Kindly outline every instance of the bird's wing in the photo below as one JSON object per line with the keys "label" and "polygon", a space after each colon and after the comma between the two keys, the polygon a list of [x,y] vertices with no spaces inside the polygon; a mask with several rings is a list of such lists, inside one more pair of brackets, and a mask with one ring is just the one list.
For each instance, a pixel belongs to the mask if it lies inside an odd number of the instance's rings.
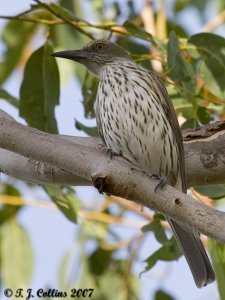
{"label": "bird's wing", "polygon": [[174,108],[164,84],[160,78],[159,77],[159,76],[152,72],[151,74],[154,78],[156,80],[152,82],[153,88],[154,88],[156,93],[160,95],[161,95],[160,100],[162,101],[162,105],[171,127],[175,136],[175,137],[179,151],[180,172],[181,176],[182,184],[182,189],[185,194],[187,189],[185,170],[184,150],[183,145],[183,140],[176,114]]}

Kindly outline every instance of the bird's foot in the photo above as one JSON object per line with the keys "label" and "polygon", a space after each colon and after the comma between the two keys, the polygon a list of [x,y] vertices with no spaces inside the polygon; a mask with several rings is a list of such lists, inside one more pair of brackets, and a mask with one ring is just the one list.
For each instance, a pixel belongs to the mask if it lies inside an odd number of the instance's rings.
{"label": "bird's foot", "polygon": [[166,176],[159,174],[156,173],[152,174],[150,178],[153,178],[159,180],[158,184],[156,186],[154,191],[155,191],[156,193],[157,189],[161,189],[167,184],[167,180]]}
{"label": "bird's foot", "polygon": [[112,149],[108,148],[107,149],[107,155],[109,155],[111,159],[115,156],[123,156],[123,153],[121,149],[119,152],[119,153],[114,152]]}

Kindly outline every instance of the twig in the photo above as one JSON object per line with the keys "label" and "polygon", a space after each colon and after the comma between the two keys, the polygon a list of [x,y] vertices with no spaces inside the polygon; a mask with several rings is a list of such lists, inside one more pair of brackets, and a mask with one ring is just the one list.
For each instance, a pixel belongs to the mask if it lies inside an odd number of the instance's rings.
{"label": "twig", "polygon": [[225,22],[225,10],[223,10],[223,11],[211,20],[203,27],[201,31],[204,32],[211,32],[213,31],[219,26],[223,23]]}

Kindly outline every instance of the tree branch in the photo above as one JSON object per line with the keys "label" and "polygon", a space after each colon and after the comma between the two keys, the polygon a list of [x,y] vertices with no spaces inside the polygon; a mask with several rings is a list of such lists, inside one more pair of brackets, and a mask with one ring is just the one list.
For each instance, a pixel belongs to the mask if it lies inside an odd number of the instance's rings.
{"label": "tree branch", "polygon": [[[100,192],[104,192],[132,200],[161,213],[166,214],[173,219],[187,226],[193,227],[201,232],[222,242],[225,242],[225,214],[198,201],[178,191],[168,185],[160,191],[154,192],[156,181],[152,179],[138,168],[127,161],[124,158],[118,157],[111,159],[106,155],[106,151],[99,139],[77,137],[72,140],[61,136],[50,134],[19,124],[10,118],[7,118],[1,115],[0,124],[0,147],[7,150],[36,161],[42,161],[74,175],[93,182],[94,186],[98,188]],[[221,136],[217,132],[215,140],[213,135],[207,138],[216,141]],[[212,167],[216,169],[219,165]],[[197,140],[194,144],[199,142]],[[221,134],[224,134],[223,130]]]}
{"label": "tree branch", "polygon": [[[187,130],[183,132],[187,180],[189,186],[199,186],[225,183],[225,122],[219,121],[195,130]],[[41,184],[52,184],[69,185],[86,186],[93,185],[91,181],[61,169],[53,165],[46,161],[45,162],[22,156],[20,154],[3,149],[0,149],[0,170],[4,173],[15,178],[25,181]],[[79,142],[83,146],[88,148],[92,151],[96,151],[100,155],[105,155],[102,151],[103,146],[100,139],[91,137],[81,138],[83,137],[65,136],[61,135],[61,137],[75,143]],[[10,120],[14,120],[11,116],[0,110],[0,118],[5,118]]]}

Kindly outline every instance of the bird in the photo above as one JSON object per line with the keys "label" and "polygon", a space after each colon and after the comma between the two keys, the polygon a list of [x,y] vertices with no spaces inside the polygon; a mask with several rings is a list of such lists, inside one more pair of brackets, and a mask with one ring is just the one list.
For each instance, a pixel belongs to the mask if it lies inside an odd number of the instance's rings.
{"label": "bird", "polygon": [[[93,40],[78,50],[66,50],[53,53],[52,56],[68,59],[82,64],[90,71],[100,78],[96,98],[96,120],[99,134],[111,155],[121,155],[139,167],[149,175],[158,177],[159,182],[156,188],[163,187],[166,183],[185,193],[187,192],[182,135],[174,108],[163,81],[158,74],[144,68],[135,62],[125,49],[115,43],[108,40]],[[195,230],[185,226],[165,216],[169,223],[176,239],[186,259],[193,276],[196,286],[200,288],[214,281],[215,277],[214,271],[200,238],[200,234]]]}

